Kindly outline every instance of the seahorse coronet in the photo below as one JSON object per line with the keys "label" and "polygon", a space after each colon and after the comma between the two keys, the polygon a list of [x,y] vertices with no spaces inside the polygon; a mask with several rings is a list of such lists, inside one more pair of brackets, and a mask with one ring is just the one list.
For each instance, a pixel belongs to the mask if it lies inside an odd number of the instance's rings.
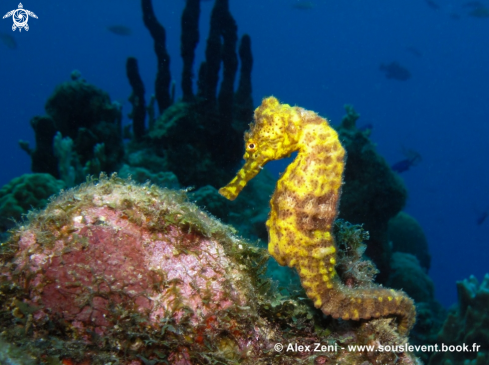
{"label": "seahorse coronet", "polygon": [[257,175],[267,162],[283,158],[297,151],[297,156],[289,165],[278,181],[270,202],[271,211],[266,224],[269,234],[269,251],[279,264],[296,268],[309,298],[327,315],[337,318],[357,320],[393,315],[399,319],[398,331],[404,334],[409,332],[415,322],[415,308],[412,300],[403,293],[378,286],[351,288],[343,284],[335,269],[337,249],[331,229],[337,216],[345,163],[345,151],[340,142],[337,133],[326,120],[314,112],[299,107],[281,103],[274,97],[266,97],[254,112],[254,123],[250,123],[250,130],[245,133],[245,164],[229,184],[219,190],[220,194],[233,201],[250,180]]}

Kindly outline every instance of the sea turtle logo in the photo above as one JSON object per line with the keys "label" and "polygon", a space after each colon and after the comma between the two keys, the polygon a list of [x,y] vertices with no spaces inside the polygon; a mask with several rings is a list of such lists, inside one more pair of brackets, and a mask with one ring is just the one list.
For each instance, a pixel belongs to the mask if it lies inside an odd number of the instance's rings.
{"label": "sea turtle logo", "polygon": [[27,23],[28,21],[29,15],[37,19],[38,17],[32,12],[28,10],[23,9],[23,7],[22,3],[19,3],[18,8],[9,12],[3,16],[3,19],[12,16],[13,20],[12,30],[15,31],[18,27],[19,31],[19,33],[23,27],[27,32],[29,29],[29,27]]}

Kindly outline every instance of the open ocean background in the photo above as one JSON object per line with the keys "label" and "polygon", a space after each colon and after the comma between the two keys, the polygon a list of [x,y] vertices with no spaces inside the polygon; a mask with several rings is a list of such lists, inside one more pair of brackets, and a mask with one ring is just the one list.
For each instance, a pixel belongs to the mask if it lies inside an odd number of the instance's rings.
{"label": "open ocean background", "polygon": [[[489,17],[472,17],[465,1],[441,1],[355,0],[345,1],[319,0],[299,4],[293,0],[230,0],[230,7],[238,25],[239,35],[247,33],[251,36],[254,61],[253,72],[253,96],[256,107],[264,96],[274,95],[282,101],[316,111],[337,125],[344,114],[343,104],[352,104],[361,115],[356,125],[372,124],[373,128],[371,138],[390,165],[404,159],[403,148],[416,150],[423,156],[421,163],[401,175],[410,193],[405,210],[420,222],[428,239],[432,260],[430,275],[435,283],[437,299],[447,307],[456,301],[455,281],[474,275],[480,280],[489,269],[489,218],[479,226],[476,221],[489,211]],[[69,80],[71,71],[77,69],[87,81],[108,92],[112,99],[122,103],[126,124],[131,107],[127,100],[131,92],[125,69],[126,57],[137,57],[147,96],[153,92],[156,63],[152,39],[143,23],[140,2],[136,0],[86,0],[56,1],[37,0],[23,2],[24,7],[37,15],[38,19],[29,18],[29,31],[12,31],[12,18],[0,20],[0,34],[12,36],[18,47],[10,49],[6,41],[0,42],[0,150],[1,156],[0,187],[18,175],[30,172],[30,158],[18,145],[19,138],[34,144],[34,134],[28,122],[34,115],[44,115],[44,104],[59,83]],[[177,98],[181,95],[180,20],[185,0],[155,0],[153,4],[158,19],[166,29],[172,76],[177,84]],[[196,65],[202,62],[212,1],[202,1]],[[411,72],[411,78],[405,81],[387,79],[378,66],[396,61]],[[107,26],[124,25],[132,30],[131,36],[121,36],[108,31]],[[18,7],[18,2],[0,0],[1,15]],[[275,163],[269,167],[276,175],[287,163]]]}

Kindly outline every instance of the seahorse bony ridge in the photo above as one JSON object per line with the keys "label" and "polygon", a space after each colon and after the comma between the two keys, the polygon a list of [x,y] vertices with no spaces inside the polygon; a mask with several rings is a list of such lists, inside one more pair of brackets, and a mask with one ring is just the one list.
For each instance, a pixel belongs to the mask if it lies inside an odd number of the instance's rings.
{"label": "seahorse bony ridge", "polygon": [[298,151],[297,156],[278,181],[275,191],[270,202],[271,212],[266,224],[269,232],[269,253],[281,264],[296,268],[309,298],[326,314],[338,318],[359,320],[389,316],[399,317],[399,332],[403,333],[408,332],[414,323],[415,313],[413,301],[402,292],[375,286],[367,288],[351,288],[343,284],[335,269],[337,249],[332,232],[332,225],[337,215],[345,160],[345,152],[335,131],[324,118],[311,111],[279,103],[275,97],[264,98],[262,103],[255,111],[255,121],[245,135],[245,164],[230,183],[218,191],[224,196],[232,200],[236,198],[249,180],[253,178],[268,161],[280,159]]}

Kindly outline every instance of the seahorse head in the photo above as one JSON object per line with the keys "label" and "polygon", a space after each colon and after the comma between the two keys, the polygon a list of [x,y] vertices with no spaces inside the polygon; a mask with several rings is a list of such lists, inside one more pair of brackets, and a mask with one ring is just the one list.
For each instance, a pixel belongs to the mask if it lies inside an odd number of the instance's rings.
{"label": "seahorse head", "polygon": [[278,100],[274,97],[268,97],[263,100],[261,105],[255,110],[254,117],[255,122],[250,125],[250,131],[245,133],[245,145],[246,151],[244,156],[245,160],[253,160],[266,162],[283,158],[288,156],[297,149],[297,145],[300,129],[298,126],[301,122],[300,115],[302,108],[294,108],[286,104],[280,104]]}
{"label": "seahorse head", "polygon": [[305,110],[280,103],[275,97],[268,97],[263,100],[261,105],[255,110],[254,117],[255,122],[250,125],[250,130],[245,133],[245,155],[244,153],[245,164],[230,183],[219,190],[220,194],[231,200],[235,199],[250,179],[251,180],[260,171],[267,162],[287,157],[293,152],[299,149],[297,145],[300,132],[299,124],[301,123],[300,114]]}

